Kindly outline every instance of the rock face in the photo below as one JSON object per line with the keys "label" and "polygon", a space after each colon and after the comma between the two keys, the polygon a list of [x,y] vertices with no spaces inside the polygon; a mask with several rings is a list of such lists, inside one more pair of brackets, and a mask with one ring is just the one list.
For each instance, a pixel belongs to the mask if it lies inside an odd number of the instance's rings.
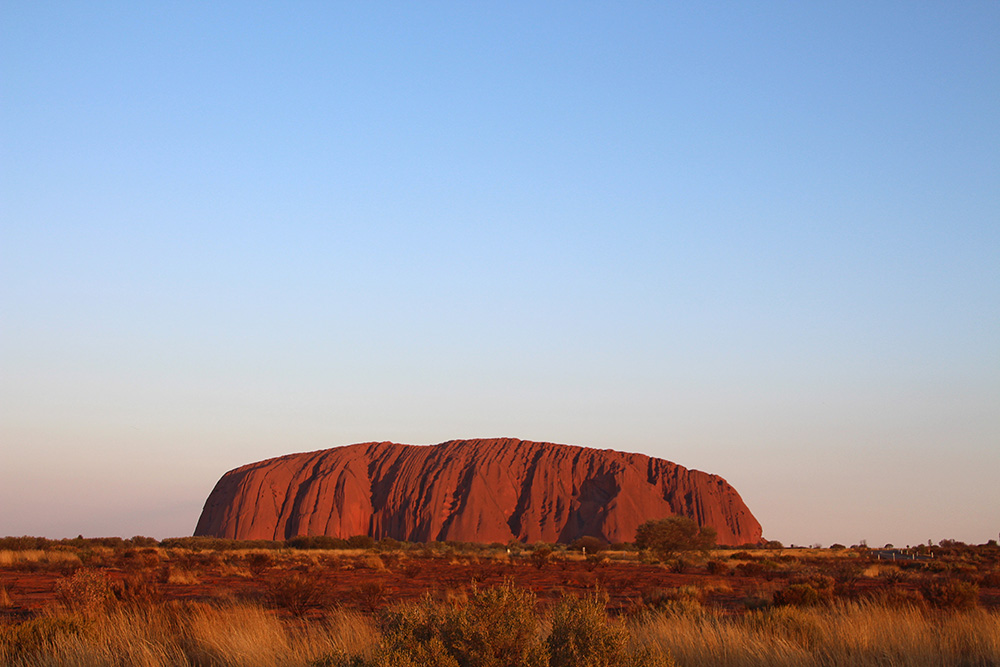
{"label": "rock face", "polygon": [[389,537],[405,541],[568,542],[590,534],[611,543],[633,541],[637,527],[646,520],[680,514],[717,529],[719,544],[735,545],[760,541],[763,530],[737,493],[723,478],[639,454],[512,439],[457,440],[431,446],[402,445],[387,442],[358,444],[313,452],[288,455],[243,466],[224,474],[206,501],[194,535],[244,539],[284,539],[304,535]]}

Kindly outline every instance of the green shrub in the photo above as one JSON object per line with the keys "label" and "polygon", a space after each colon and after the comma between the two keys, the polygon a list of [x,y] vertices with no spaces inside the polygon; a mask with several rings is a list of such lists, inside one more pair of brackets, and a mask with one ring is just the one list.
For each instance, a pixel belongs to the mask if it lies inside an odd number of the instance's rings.
{"label": "green shrub", "polygon": [[466,606],[460,610],[458,618],[459,634],[454,645],[460,664],[479,667],[520,667],[543,666],[547,663],[544,644],[538,636],[535,609],[536,600],[534,594],[509,582],[502,585],[475,592]]}
{"label": "green shrub", "polygon": [[627,630],[620,621],[609,621],[606,611],[607,597],[595,594],[586,598],[566,598],[553,610],[552,631],[547,641],[551,667],[614,667],[627,664],[629,637]]}
{"label": "green shrub", "polygon": [[716,544],[716,530],[708,526],[700,526],[691,518],[683,516],[671,516],[665,518],[647,521],[637,528],[635,543],[639,548],[653,552],[662,560],[667,560],[674,554],[681,551],[698,550],[706,552]]}
{"label": "green shrub", "polygon": [[823,600],[819,592],[810,583],[792,583],[782,590],[775,592],[774,597],[774,603],[778,605],[807,606],[819,605]]}
{"label": "green shrub", "polygon": [[777,605],[804,606],[813,606],[823,604],[828,604],[833,601],[835,581],[831,576],[817,574],[810,577],[802,577],[795,580],[783,589],[774,593],[773,602]]}
{"label": "green shrub", "polygon": [[548,662],[544,644],[538,636],[534,594],[527,590],[515,587],[510,581],[502,585],[474,592],[467,605],[461,607],[434,603],[427,597],[421,603],[402,606],[384,613],[381,625],[385,639],[375,659],[379,667],[394,667],[410,665],[417,667],[544,667]]}

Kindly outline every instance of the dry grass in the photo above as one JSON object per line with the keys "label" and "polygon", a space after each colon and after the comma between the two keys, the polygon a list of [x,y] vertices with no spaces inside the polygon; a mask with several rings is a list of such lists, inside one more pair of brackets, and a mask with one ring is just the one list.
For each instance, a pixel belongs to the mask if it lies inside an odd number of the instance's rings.
{"label": "dry grass", "polygon": [[[651,649],[659,655],[669,655],[682,667],[826,667],[832,665],[873,666],[955,666],[1000,664],[1000,614],[984,611],[930,611],[914,607],[897,607],[871,602],[839,602],[833,605],[807,608],[778,607],[737,615],[721,613],[697,604],[670,604],[632,618],[627,625],[632,649]],[[141,667],[165,667],[169,665],[210,665],[220,667],[304,666],[331,655],[373,655],[381,637],[367,616],[338,610],[306,620],[292,619],[259,606],[242,603],[218,604],[176,602],[164,605],[116,605],[95,614],[55,612],[18,625],[0,626],[0,664],[23,667],[135,665]],[[700,592],[683,587],[673,592],[682,603]],[[463,593],[450,601],[465,606],[470,600]],[[540,632],[552,622],[539,616]]]}
{"label": "dry grass", "polygon": [[166,582],[170,584],[187,585],[195,585],[201,582],[197,572],[192,570],[169,567],[167,573]]}
{"label": "dry grass", "polygon": [[851,665],[857,667],[896,665],[938,667],[1000,664],[1000,616],[979,610],[967,612],[927,613],[915,608],[893,608],[873,603],[850,602],[817,608],[775,608],[736,617],[702,612],[688,613],[665,612],[645,615],[632,624],[633,641],[667,651],[684,667],[818,667],[830,665]]}
{"label": "dry grass", "polygon": [[0,555],[0,567],[9,567],[27,563],[80,565],[82,562],[79,556],[75,553],[68,551],[44,550],[27,550],[21,551],[1,550]]}
{"label": "dry grass", "polygon": [[123,607],[84,621],[77,617],[43,617],[12,628],[0,628],[0,663],[14,667],[109,667],[123,665],[142,667],[163,667],[183,665],[211,665],[219,667],[262,667],[270,665],[305,666],[326,655],[338,652],[363,653],[370,650],[377,637],[369,621],[359,615],[337,612],[307,626],[284,622],[260,607],[241,605],[218,607],[197,603],[152,607]]}
{"label": "dry grass", "polygon": [[13,607],[14,603],[12,598],[9,592],[5,586],[0,586],[0,609],[5,609]]}

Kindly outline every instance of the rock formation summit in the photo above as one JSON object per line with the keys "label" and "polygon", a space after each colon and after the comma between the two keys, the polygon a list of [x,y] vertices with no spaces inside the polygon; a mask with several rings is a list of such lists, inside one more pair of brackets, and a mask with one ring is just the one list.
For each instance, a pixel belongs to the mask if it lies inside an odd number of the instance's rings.
{"label": "rock formation summit", "polygon": [[307,453],[292,454],[243,466],[224,474],[208,497],[194,535],[229,538],[281,540],[303,535],[392,537],[404,541],[537,542],[569,542],[584,536],[594,536],[611,543],[633,541],[637,526],[650,519],[682,514],[717,530],[719,544],[734,545],[759,542],[763,529],[732,486],[720,477],[640,454],[512,439],[455,440],[432,446],[416,446],[385,442],[357,444]]}

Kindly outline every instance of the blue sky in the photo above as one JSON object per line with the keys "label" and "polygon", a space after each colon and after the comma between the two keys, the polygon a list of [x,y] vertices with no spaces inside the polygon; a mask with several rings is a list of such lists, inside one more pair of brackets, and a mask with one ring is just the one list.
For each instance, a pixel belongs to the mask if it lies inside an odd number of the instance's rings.
{"label": "blue sky", "polygon": [[374,439],[426,445],[454,438],[507,436],[642,452],[722,475],[738,489],[770,537],[787,543],[985,541],[1000,532],[1000,47],[1000,7],[995,3],[722,3],[707,7],[618,4],[156,3],[6,3],[0,13],[0,535],[190,535],[209,490],[225,470],[262,458]]}

